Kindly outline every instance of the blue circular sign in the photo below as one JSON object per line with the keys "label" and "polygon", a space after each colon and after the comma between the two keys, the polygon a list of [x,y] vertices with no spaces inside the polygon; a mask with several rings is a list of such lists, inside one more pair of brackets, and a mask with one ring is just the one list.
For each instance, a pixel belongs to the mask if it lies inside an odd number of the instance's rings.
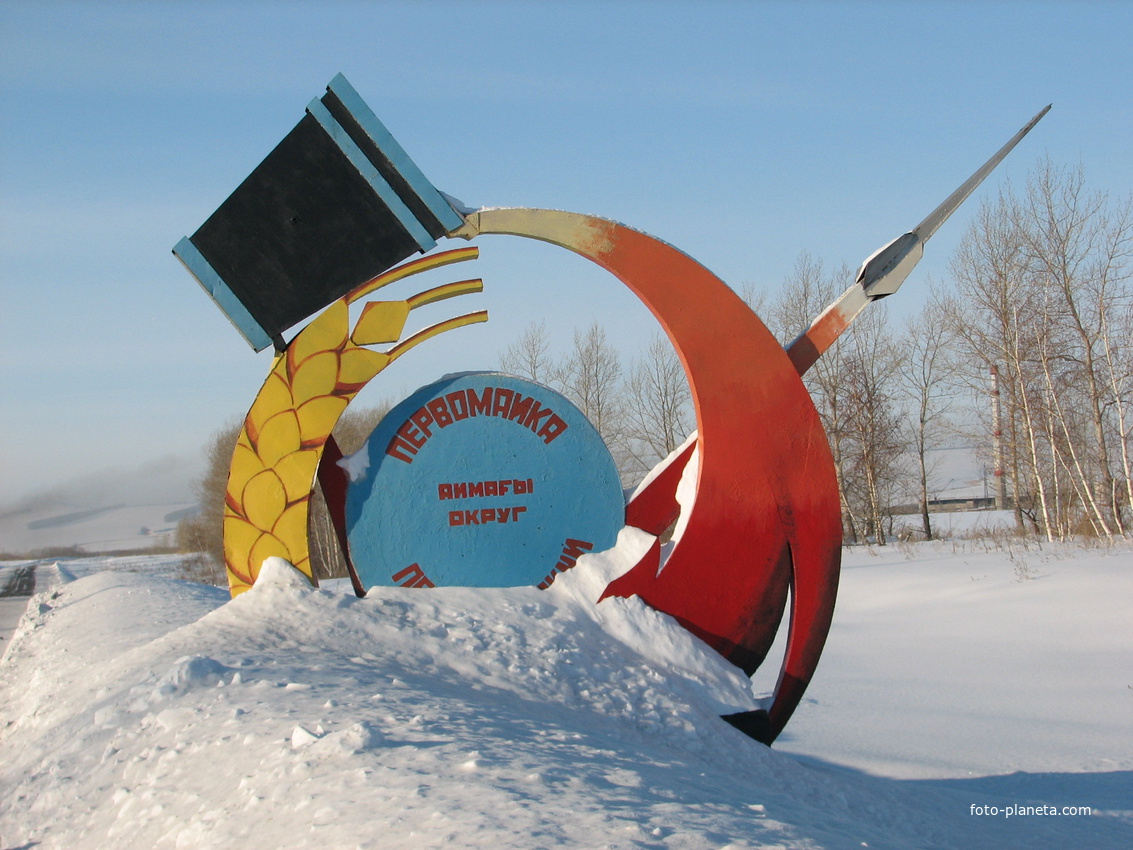
{"label": "blue circular sign", "polygon": [[496,372],[453,375],[416,391],[388,413],[367,440],[368,469],[357,463],[347,495],[347,526],[351,557],[363,586],[549,586],[557,574],[571,568],[582,553],[611,548],[624,522],[624,498],[614,461],[594,426],[567,398],[542,385]]}

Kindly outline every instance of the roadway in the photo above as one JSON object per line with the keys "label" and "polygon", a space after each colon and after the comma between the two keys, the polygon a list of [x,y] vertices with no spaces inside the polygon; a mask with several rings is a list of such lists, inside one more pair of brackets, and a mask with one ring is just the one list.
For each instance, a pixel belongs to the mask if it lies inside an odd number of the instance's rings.
{"label": "roadway", "polygon": [[12,635],[26,608],[29,598],[35,591],[35,563],[16,566],[0,566],[0,658],[6,651]]}

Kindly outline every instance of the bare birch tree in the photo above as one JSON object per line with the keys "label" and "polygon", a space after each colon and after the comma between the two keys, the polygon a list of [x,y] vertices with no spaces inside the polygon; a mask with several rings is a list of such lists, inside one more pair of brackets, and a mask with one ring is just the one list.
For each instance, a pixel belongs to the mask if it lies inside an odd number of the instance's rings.
{"label": "bare birch tree", "polygon": [[644,473],[682,444],[694,426],[690,391],[683,367],[667,337],[658,332],[640,358],[634,363],[625,389],[624,442],[627,454],[639,472]]}
{"label": "bare birch tree", "polygon": [[1085,531],[1104,536],[1129,532],[1133,485],[1129,476],[1131,403],[1130,361],[1133,357],[1133,331],[1130,327],[1130,262],[1133,257],[1133,218],[1128,201],[1115,207],[1106,195],[1087,191],[1081,169],[1060,169],[1047,160],[1032,173],[1021,198],[1008,185],[993,204],[984,204],[951,263],[958,290],[952,322],[972,365],[971,386],[979,385],[975,375],[998,365],[1005,423],[1004,442],[1016,516],[1026,515],[1050,540]]}
{"label": "bare birch tree", "polygon": [[622,451],[624,407],[621,388],[622,370],[619,352],[609,341],[605,329],[595,321],[585,332],[575,330],[571,353],[556,371],[554,382],[567,398],[571,400],[593,424],[606,444],[614,454],[620,470],[625,474],[627,462]]}
{"label": "bare birch tree", "polygon": [[[949,324],[962,351],[964,383],[976,398],[986,399],[985,410],[992,406],[990,375],[995,368],[999,376],[999,398],[1003,421],[1002,443],[1006,457],[1004,468],[1019,531],[1023,531],[1025,515],[1038,527],[1033,511],[1036,488],[1042,497],[1041,476],[1028,475],[1026,459],[1035,455],[1023,448],[1034,443],[1026,437],[1035,433],[1027,391],[1033,383],[1029,372],[1034,350],[1033,331],[1041,325],[1027,281],[1020,237],[1010,215],[1010,193],[1005,190],[993,201],[984,201],[948,266],[956,285],[956,298],[945,301]],[[983,416],[986,425],[985,437],[990,438],[993,425]]]}
{"label": "bare birch tree", "polygon": [[550,341],[545,322],[531,322],[517,341],[506,349],[500,358],[500,367],[504,371],[539,383],[548,384],[555,379],[556,368],[550,349]]}
{"label": "bare birch tree", "polygon": [[844,358],[841,415],[843,461],[847,474],[843,484],[845,499],[852,512],[862,519],[866,536],[871,537],[880,545],[886,545],[888,512],[897,488],[902,457],[906,448],[896,397],[901,360],[898,348],[889,330],[886,304],[874,304],[858,318],[852,330],[840,342]]}
{"label": "bare birch tree", "polygon": [[[1034,287],[1044,293],[1049,323],[1062,332],[1059,344],[1044,350],[1044,377],[1066,456],[1065,462],[1096,531],[1108,536],[1123,525],[1121,502],[1131,488],[1117,486],[1125,470],[1112,462],[1111,451],[1125,445],[1123,426],[1126,403],[1112,395],[1113,377],[1110,373],[1113,349],[1125,347],[1126,340],[1111,336],[1111,317],[1118,317],[1129,301],[1129,265],[1133,252],[1133,223],[1128,202],[1114,211],[1104,193],[1087,191],[1082,168],[1058,168],[1049,159],[1042,161],[1029,178],[1025,197],[1014,208]],[[1077,412],[1083,431],[1076,430],[1068,412]],[[1061,371],[1069,381],[1057,381]]]}
{"label": "bare birch tree", "polygon": [[929,511],[929,478],[931,471],[927,458],[929,450],[938,445],[946,423],[946,416],[954,400],[949,384],[956,365],[951,355],[952,336],[944,315],[944,307],[938,299],[928,301],[920,313],[907,320],[898,343],[899,367],[896,388],[906,407],[910,423],[910,444],[917,470],[917,491],[923,534],[927,540],[934,539]]}

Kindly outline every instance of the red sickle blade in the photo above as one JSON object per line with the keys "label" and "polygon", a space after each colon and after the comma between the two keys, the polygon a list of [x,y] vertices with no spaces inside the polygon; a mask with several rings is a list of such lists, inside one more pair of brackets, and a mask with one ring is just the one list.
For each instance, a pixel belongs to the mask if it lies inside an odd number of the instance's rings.
{"label": "red sickle blade", "polygon": [[658,537],[662,534],[679,518],[680,506],[676,498],[676,491],[686,467],[696,448],[695,440],[680,450],[650,482],[635,493],[626,506],[626,525],[638,528]]}
{"label": "red sickle blade", "polygon": [[[504,233],[539,239],[576,251],[610,271],[638,295],[663,325],[685,368],[696,407],[701,455],[696,494],[683,535],[658,576],[654,555],[609,586],[606,595],[634,595],[675,618],[736,665],[750,672],[762,661],[774,638],[794,580],[787,654],[770,713],[768,742],[781,730],[814,671],[831,620],[840,559],[840,507],[832,457],[812,400],[783,348],[742,300],[707,269],[668,244],[619,224],[588,216],[548,210],[494,209],[468,215],[465,234]],[[655,529],[671,522],[680,464],[674,462],[629,512]]]}

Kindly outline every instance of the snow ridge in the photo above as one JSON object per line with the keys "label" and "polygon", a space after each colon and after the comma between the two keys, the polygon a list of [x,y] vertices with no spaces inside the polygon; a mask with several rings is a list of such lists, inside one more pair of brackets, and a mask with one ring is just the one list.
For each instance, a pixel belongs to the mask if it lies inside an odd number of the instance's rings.
{"label": "snow ridge", "polygon": [[[231,601],[225,591],[149,575],[105,571],[60,584],[32,598],[0,673],[0,845],[79,848],[226,847],[417,848],[439,846],[513,848],[1127,846],[1133,817],[1116,809],[1092,818],[979,819],[968,815],[969,803],[1018,802],[1019,784],[972,793],[971,787],[892,780],[794,758],[751,741],[718,719],[718,714],[755,705],[747,681],[671,621],[632,599],[594,603],[594,589],[623,569],[651,539],[629,529],[613,553],[585,556],[549,589],[378,588],[361,600],[334,586],[315,590],[286,562],[268,564],[255,588]],[[1100,773],[1095,805],[1109,804]]]}

